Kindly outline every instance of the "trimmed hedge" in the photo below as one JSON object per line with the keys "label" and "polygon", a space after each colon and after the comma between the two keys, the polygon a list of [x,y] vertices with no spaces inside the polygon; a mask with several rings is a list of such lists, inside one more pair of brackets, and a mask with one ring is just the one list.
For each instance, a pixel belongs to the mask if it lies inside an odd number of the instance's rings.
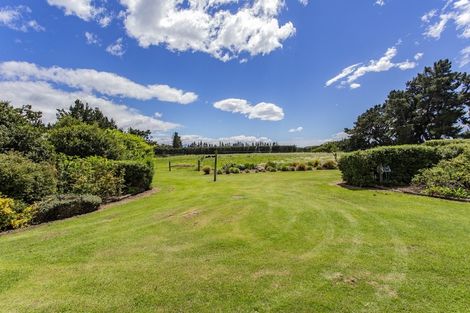
{"label": "trimmed hedge", "polygon": [[411,182],[413,177],[422,169],[431,167],[439,162],[442,157],[438,149],[423,145],[404,145],[402,146],[391,146],[381,147],[363,151],[358,151],[343,155],[339,162],[339,167],[342,173],[343,179],[346,183],[356,186],[372,186],[380,184],[377,169],[378,165],[389,166],[391,170],[388,181],[384,181],[382,185],[407,185]]}
{"label": "trimmed hedge", "polygon": [[118,166],[118,171],[123,173],[124,177],[124,183],[123,192],[127,194],[134,194],[142,192],[150,189],[152,183],[154,172],[154,168],[152,160],[148,160],[146,161],[118,161],[114,163]]}
{"label": "trimmed hedge", "polygon": [[67,195],[60,195],[51,197],[37,204],[37,210],[33,219],[33,223],[37,224],[67,218],[78,215],[89,213],[97,210],[102,202],[101,198],[97,196],[85,194],[83,195],[76,195],[71,194]]}
{"label": "trimmed hedge", "polygon": [[450,160],[443,160],[434,167],[429,169],[422,170],[413,180],[413,184],[421,188],[425,194],[437,196],[460,198],[470,199],[470,150],[468,150],[456,157]]}
{"label": "trimmed hedge", "polygon": [[9,153],[5,154],[0,154],[0,193],[6,196],[29,203],[38,201],[47,196],[55,193],[57,185],[56,172],[53,166],[47,163],[35,163],[19,153]]}

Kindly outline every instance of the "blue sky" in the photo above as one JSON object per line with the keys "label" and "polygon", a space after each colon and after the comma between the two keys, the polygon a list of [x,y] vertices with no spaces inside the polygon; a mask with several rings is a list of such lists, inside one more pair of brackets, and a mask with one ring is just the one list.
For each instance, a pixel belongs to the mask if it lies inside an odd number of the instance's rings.
{"label": "blue sky", "polygon": [[114,117],[120,126],[151,129],[155,137],[163,143],[177,130],[188,144],[191,140],[226,141],[267,139],[287,144],[310,145],[341,137],[344,127],[350,127],[358,115],[370,107],[383,101],[390,90],[404,87],[406,82],[428,65],[441,58],[450,58],[457,70],[468,71],[470,63],[470,0],[356,0],[246,0],[106,0],[39,0],[35,1],[3,0],[0,5],[0,99],[9,100],[15,106],[29,104],[44,112],[45,121],[53,121],[56,108],[68,107],[77,96]]}

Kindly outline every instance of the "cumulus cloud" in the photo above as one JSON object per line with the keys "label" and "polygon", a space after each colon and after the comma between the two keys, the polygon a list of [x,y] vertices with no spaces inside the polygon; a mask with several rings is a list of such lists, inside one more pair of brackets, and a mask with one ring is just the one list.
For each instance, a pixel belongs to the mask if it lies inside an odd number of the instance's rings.
{"label": "cumulus cloud", "polygon": [[380,6],[384,6],[385,4],[385,0],[376,0],[375,4]]}
{"label": "cumulus cloud", "polygon": [[120,38],[106,48],[106,51],[112,55],[121,57],[122,56],[125,54],[125,50],[123,45],[123,41],[122,38]]}
{"label": "cumulus cloud", "polygon": [[28,6],[21,5],[13,7],[8,6],[0,8],[0,25],[17,31],[26,32],[30,30],[37,31],[43,31],[46,29],[40,25],[36,20],[30,18],[32,11]]}
{"label": "cumulus cloud", "polygon": [[[194,142],[199,142],[201,141],[206,143],[213,144],[226,143],[226,144],[242,142],[243,143],[255,143],[259,142],[270,143],[274,141],[267,137],[261,137],[246,135],[238,135],[227,137],[214,138],[197,135],[180,135],[181,138],[184,145],[188,145]],[[157,141],[164,144],[171,144],[172,140],[171,136],[165,135],[157,136]]]}
{"label": "cumulus cloud", "polygon": [[283,46],[283,41],[294,35],[295,29],[291,21],[280,26],[278,16],[285,5],[284,0],[259,0],[249,1],[243,0],[240,6],[238,0],[193,0],[185,2],[178,0],[119,0],[125,8],[124,23],[128,35],[136,39],[140,46],[163,45],[173,51],[197,51],[207,53],[218,59],[225,61],[236,58],[241,54],[248,54],[252,56],[268,54]]}
{"label": "cumulus cloud", "polygon": [[424,35],[431,38],[439,39],[449,23],[453,22],[460,36],[464,38],[470,38],[470,0],[448,0],[444,7],[439,10],[435,9],[426,13],[421,19],[427,26]]}
{"label": "cumulus cloud", "polygon": [[87,102],[103,111],[104,114],[113,118],[117,122],[118,126],[125,129],[131,127],[144,130],[149,129],[154,132],[163,131],[168,131],[181,126],[178,124],[162,121],[157,118],[146,116],[131,108],[122,104],[117,104],[109,100],[95,96],[85,91],[65,91],[55,88],[50,84],[46,82],[34,81],[0,81],[0,93],[2,100],[11,101],[12,105],[19,107],[26,104],[30,104],[36,110],[43,111],[43,118],[46,123],[55,121],[56,117],[56,109],[67,108],[77,99]]}
{"label": "cumulus cloud", "polygon": [[92,0],[47,0],[48,4],[52,6],[58,7],[64,11],[65,15],[72,15],[76,16],[81,19],[87,21],[96,20],[100,26],[105,27],[109,25],[113,18],[111,14],[102,6],[98,6],[94,5]]}
{"label": "cumulus cloud", "polygon": [[397,47],[393,47],[388,49],[384,55],[378,60],[370,60],[365,66],[361,63],[355,64],[348,67],[341,71],[341,73],[326,82],[327,87],[339,82],[339,87],[349,86],[353,90],[362,86],[356,81],[363,76],[369,73],[375,73],[388,71],[394,68],[397,68],[401,70],[407,70],[415,68],[417,65],[416,63],[408,60],[402,62],[394,63],[393,60],[398,52]]}
{"label": "cumulus cloud", "polygon": [[250,104],[247,100],[230,98],[228,99],[222,100],[214,103],[214,107],[223,111],[242,114],[246,116],[250,119],[258,119],[266,121],[281,121],[284,117],[284,113],[282,108],[272,103],[261,102],[255,105]]}
{"label": "cumulus cloud", "polygon": [[422,58],[424,55],[424,53],[417,53],[414,57],[415,60],[417,61],[421,59],[422,59]]}
{"label": "cumulus cloud", "polygon": [[71,69],[54,66],[49,68],[37,66],[36,64],[24,62],[9,61],[11,62],[0,62],[0,77],[6,80],[29,81],[41,81],[50,82],[81,90],[90,93],[94,92],[108,96],[114,96],[144,100],[157,99],[161,101],[171,102],[183,104],[188,104],[197,100],[198,96],[192,92],[187,92],[173,88],[167,85],[142,85],[134,82],[126,78],[110,72],[102,72],[91,69]]}
{"label": "cumulus cloud", "polygon": [[300,127],[289,129],[289,131],[287,132],[292,133],[301,132],[303,131],[303,127],[300,126]]}

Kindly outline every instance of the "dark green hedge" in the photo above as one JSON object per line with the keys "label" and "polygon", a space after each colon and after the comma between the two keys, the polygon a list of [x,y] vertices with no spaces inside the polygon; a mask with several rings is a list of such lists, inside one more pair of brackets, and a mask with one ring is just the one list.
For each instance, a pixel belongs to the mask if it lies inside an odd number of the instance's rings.
{"label": "dark green hedge", "polygon": [[67,195],[60,195],[51,197],[37,204],[37,210],[33,219],[33,223],[37,224],[66,218],[91,212],[96,211],[99,207],[102,201],[100,197],[92,195],[76,195],[71,194]]}
{"label": "dark green hedge", "polygon": [[119,161],[115,162],[120,170],[124,173],[124,193],[129,194],[134,194],[148,190],[151,188],[154,172],[153,162],[150,160],[146,161]]}
{"label": "dark green hedge", "polygon": [[56,176],[56,172],[53,166],[47,163],[34,163],[29,159],[18,153],[9,153],[5,154],[0,154],[0,194],[28,203],[32,203],[56,192],[57,181]]}
{"label": "dark green hedge", "polygon": [[346,183],[356,186],[372,186],[380,184],[377,169],[379,165],[391,167],[391,172],[388,179],[381,184],[386,185],[405,185],[409,184],[414,176],[422,169],[431,167],[439,162],[442,158],[441,152],[437,148],[421,145],[404,145],[402,146],[393,146],[381,147],[363,151],[358,151],[346,154],[342,156],[339,162],[339,167],[342,173],[343,179]]}

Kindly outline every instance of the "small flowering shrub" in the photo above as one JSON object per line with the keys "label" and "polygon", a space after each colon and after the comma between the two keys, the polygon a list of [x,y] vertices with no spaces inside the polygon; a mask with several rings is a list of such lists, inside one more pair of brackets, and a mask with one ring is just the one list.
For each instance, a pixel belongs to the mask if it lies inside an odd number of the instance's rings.
{"label": "small flowering shrub", "polygon": [[0,231],[3,231],[20,228],[29,225],[35,213],[36,207],[34,206],[28,206],[19,201],[9,198],[0,197]]}

